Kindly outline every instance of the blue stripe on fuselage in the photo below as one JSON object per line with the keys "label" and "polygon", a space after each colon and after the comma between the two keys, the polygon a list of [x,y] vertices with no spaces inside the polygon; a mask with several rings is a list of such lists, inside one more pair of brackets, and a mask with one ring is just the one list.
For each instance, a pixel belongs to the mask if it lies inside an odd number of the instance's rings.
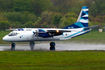
{"label": "blue stripe on fuselage", "polygon": [[68,38],[77,34],[82,33],[80,31],[67,37],[64,38]]}
{"label": "blue stripe on fuselage", "polygon": [[[83,29],[85,30],[81,31],[78,32],[67,37],[64,38],[68,38],[71,37],[74,38],[71,36],[77,37],[75,35],[79,36],[90,32],[90,31]],[[86,32],[81,34],[78,33],[80,33],[85,31],[88,31]],[[79,34],[80,35],[76,35],[78,34]]]}
{"label": "blue stripe on fuselage", "polygon": [[91,32],[89,31],[88,31],[84,33],[73,37],[72,38],[85,34]]}

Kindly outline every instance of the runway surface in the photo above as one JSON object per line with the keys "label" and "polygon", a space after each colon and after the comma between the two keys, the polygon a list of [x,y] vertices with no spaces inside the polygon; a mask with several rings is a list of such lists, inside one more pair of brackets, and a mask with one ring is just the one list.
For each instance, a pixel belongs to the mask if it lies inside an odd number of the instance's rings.
{"label": "runway surface", "polygon": [[[59,51],[64,51],[69,50],[67,51],[76,50],[105,50],[105,44],[85,44],[79,43],[81,44],[71,43],[67,43],[63,44],[61,43],[57,43],[56,46],[56,50]],[[49,43],[41,43],[39,44],[35,44],[34,50],[43,50],[44,51],[49,50]],[[30,50],[30,48],[28,44],[23,45],[22,43],[22,45],[16,44],[15,50],[18,51]],[[11,50],[11,46],[9,45],[0,45],[0,51],[10,51]]]}

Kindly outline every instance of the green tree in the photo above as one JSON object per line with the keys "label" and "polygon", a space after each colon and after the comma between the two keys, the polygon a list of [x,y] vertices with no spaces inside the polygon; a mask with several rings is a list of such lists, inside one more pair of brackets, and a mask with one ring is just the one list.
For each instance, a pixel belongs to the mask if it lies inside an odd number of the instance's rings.
{"label": "green tree", "polygon": [[45,21],[41,26],[41,27],[45,28],[49,26]]}
{"label": "green tree", "polygon": [[91,15],[95,16],[98,15],[104,15],[105,13],[105,3],[104,5],[105,1],[105,0],[97,0],[93,1],[93,2],[91,6],[90,11]]}
{"label": "green tree", "polygon": [[4,30],[10,27],[10,23],[7,21],[0,21],[0,30]]}
{"label": "green tree", "polygon": [[61,18],[60,23],[60,27],[66,27],[67,26],[75,23],[77,19],[77,15],[76,14],[71,12],[72,13],[68,12],[70,13],[65,14],[63,18]]}
{"label": "green tree", "polygon": [[40,15],[41,13],[42,12],[49,9],[52,5],[52,4],[51,0],[31,0],[32,10],[36,15]]}
{"label": "green tree", "polygon": [[27,11],[25,11],[22,16],[23,21],[22,22],[23,24],[29,21],[35,22],[37,19],[36,15]]}
{"label": "green tree", "polygon": [[11,9],[12,9],[15,2],[15,0],[0,0],[0,10],[3,11],[11,11]]}
{"label": "green tree", "polygon": [[[72,12],[76,9],[79,9],[77,8],[78,6],[76,5],[80,4],[76,2],[78,1],[79,2],[81,0],[77,1],[79,0],[52,0],[53,4],[53,8],[51,8],[53,12],[54,9],[56,12],[60,12],[63,13],[61,12],[66,13],[71,11],[72,8]],[[73,9],[74,7],[75,9]],[[76,11],[77,11],[78,10],[76,10]]]}
{"label": "green tree", "polygon": [[46,22],[49,26],[50,25],[52,21],[53,15],[56,13],[49,11],[44,11],[43,13],[42,11],[41,18],[41,23],[40,21],[41,24]]}
{"label": "green tree", "polygon": [[8,19],[8,21],[13,22],[19,22],[23,24],[29,21],[35,22],[37,19],[36,15],[32,13],[30,13],[27,11],[26,11],[22,13],[20,12],[8,12],[3,14],[4,17]]}
{"label": "green tree", "polygon": [[59,23],[61,18],[62,18],[62,15],[59,15],[55,14],[52,21],[52,25],[56,25],[54,26],[59,27]]}
{"label": "green tree", "polygon": [[32,12],[31,4],[30,0],[15,0],[15,2],[13,6],[12,11],[20,12],[23,11],[27,11]]}
{"label": "green tree", "polygon": [[33,27],[33,23],[34,22],[30,21],[26,23],[25,22],[25,27],[28,28],[32,28]]}
{"label": "green tree", "polygon": [[4,13],[4,17],[8,18],[9,21],[13,21],[20,22],[22,21],[22,13],[20,12],[7,12],[9,13]]}
{"label": "green tree", "polygon": [[13,12],[13,11],[17,12],[24,11],[28,11],[32,12],[31,4],[30,0],[0,0],[0,10],[4,11]]}

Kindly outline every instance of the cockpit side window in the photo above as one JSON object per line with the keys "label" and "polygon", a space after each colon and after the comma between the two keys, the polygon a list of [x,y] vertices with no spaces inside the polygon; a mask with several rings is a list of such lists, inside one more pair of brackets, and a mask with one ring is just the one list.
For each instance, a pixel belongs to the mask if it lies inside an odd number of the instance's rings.
{"label": "cockpit side window", "polygon": [[15,36],[19,33],[10,32],[12,33],[9,33],[8,37],[9,36]]}

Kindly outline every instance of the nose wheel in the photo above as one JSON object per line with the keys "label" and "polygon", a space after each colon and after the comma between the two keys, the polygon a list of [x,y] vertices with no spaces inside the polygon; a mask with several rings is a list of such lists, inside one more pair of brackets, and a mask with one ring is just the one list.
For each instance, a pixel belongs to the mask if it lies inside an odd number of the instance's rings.
{"label": "nose wheel", "polygon": [[11,50],[15,50],[15,43],[11,43]]}
{"label": "nose wheel", "polygon": [[34,42],[30,42],[30,47],[32,51],[34,48],[35,43]]}
{"label": "nose wheel", "polygon": [[50,50],[55,50],[55,44],[56,43],[52,42],[50,44]]}

